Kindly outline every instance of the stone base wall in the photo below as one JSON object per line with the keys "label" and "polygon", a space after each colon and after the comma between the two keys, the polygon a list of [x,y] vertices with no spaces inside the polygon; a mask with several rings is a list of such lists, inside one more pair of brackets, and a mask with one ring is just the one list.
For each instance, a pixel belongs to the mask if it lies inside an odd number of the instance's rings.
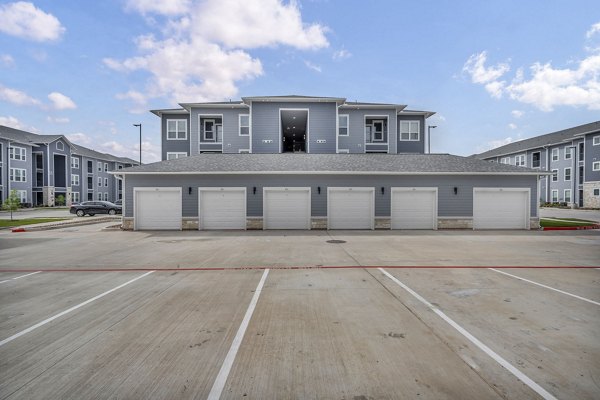
{"label": "stone base wall", "polygon": [[438,218],[438,229],[473,229],[473,225],[472,218],[445,218],[441,217],[443,218]]}
{"label": "stone base wall", "polygon": [[375,220],[375,229],[386,230],[390,230],[391,228],[391,218],[387,217],[376,217]]}
{"label": "stone base wall", "polygon": [[593,196],[594,189],[600,189],[600,182],[587,182],[583,184],[583,206],[586,208],[600,208],[600,196]]}
{"label": "stone base wall", "polygon": [[263,222],[262,218],[248,218],[247,220],[246,229],[249,230],[262,230],[263,228]]}
{"label": "stone base wall", "polygon": [[327,218],[323,217],[312,217],[311,220],[311,229],[316,230],[326,230],[327,228]]}
{"label": "stone base wall", "polygon": [[537,217],[534,217],[530,218],[530,229],[534,230],[536,229],[540,229],[540,219]]}
{"label": "stone base wall", "polygon": [[45,186],[42,188],[43,198],[43,205],[51,207],[55,206],[55,188],[52,186]]}
{"label": "stone base wall", "polygon": [[198,230],[198,218],[192,218],[194,217],[190,218],[183,218],[182,221],[182,230]]}
{"label": "stone base wall", "polygon": [[122,223],[121,228],[124,230],[133,230],[134,228],[134,219],[130,217],[123,217],[122,219]]}

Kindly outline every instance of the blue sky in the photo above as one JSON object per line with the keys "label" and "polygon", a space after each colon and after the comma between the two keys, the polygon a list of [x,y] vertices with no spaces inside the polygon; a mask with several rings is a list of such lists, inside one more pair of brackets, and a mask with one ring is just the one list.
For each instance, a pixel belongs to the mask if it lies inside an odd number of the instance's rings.
{"label": "blue sky", "polygon": [[79,143],[98,150],[137,158],[138,134],[132,124],[142,122],[144,131],[144,161],[159,160],[159,121],[148,109],[175,107],[177,102],[237,99],[242,96],[298,94],[344,97],[352,100],[408,104],[409,108],[437,111],[428,122],[439,127],[432,131],[432,151],[467,155],[505,143],[593,121],[600,120],[600,8],[597,1],[374,1],[186,0],[105,0],[97,2],[65,1],[0,2],[0,123],[45,134],[64,134]]}

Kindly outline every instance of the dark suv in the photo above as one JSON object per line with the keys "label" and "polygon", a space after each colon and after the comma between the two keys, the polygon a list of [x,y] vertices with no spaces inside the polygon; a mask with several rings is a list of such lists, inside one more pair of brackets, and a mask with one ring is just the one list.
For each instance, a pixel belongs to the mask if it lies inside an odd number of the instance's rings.
{"label": "dark suv", "polygon": [[87,215],[93,216],[96,214],[106,214],[113,215],[122,213],[122,206],[106,201],[88,201],[72,205],[70,209],[70,214],[75,214],[80,217]]}

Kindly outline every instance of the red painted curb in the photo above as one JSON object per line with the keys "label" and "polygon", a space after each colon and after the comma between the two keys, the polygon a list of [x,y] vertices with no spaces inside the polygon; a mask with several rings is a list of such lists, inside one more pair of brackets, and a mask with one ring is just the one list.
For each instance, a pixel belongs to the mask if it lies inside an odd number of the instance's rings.
{"label": "red painted curb", "polygon": [[266,269],[279,270],[295,270],[318,269],[374,269],[378,268],[391,269],[450,269],[454,268],[463,269],[486,269],[490,268],[503,269],[595,269],[600,268],[600,266],[387,266],[383,265],[381,266],[259,266],[237,267],[198,267],[176,268],[99,268],[74,269],[72,268],[52,269],[0,269],[0,272],[35,272],[39,271],[44,272],[136,272],[155,271],[159,272],[163,271],[167,272],[176,271],[219,271],[262,270]]}
{"label": "red painted curb", "polygon": [[596,224],[592,225],[579,226],[563,227],[543,227],[542,229],[545,231],[552,231],[573,230],[583,230],[600,229],[600,225],[599,224]]}
{"label": "red painted curb", "polygon": [[10,231],[13,232],[26,232],[26,229],[24,228],[14,228]]}

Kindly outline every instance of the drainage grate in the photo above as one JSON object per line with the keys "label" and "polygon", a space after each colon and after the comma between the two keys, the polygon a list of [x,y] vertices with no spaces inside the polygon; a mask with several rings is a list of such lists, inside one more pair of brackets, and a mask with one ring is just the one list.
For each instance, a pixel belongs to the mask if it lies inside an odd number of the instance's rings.
{"label": "drainage grate", "polygon": [[346,241],[344,240],[338,240],[334,239],[332,240],[328,240],[327,243],[338,244],[346,243]]}

